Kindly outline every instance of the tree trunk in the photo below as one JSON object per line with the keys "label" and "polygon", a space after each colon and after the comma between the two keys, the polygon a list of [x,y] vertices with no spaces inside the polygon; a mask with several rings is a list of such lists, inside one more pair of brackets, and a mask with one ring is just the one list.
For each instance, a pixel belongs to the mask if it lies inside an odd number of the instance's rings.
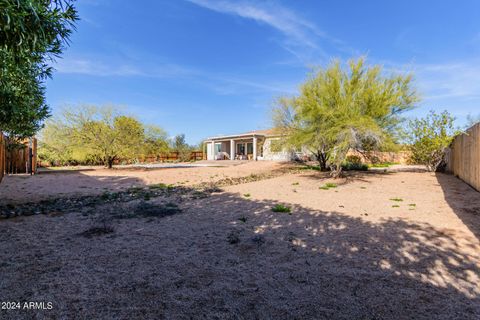
{"label": "tree trunk", "polygon": [[113,164],[115,159],[115,157],[109,157],[107,160],[107,165],[108,169],[112,169],[113,168]]}
{"label": "tree trunk", "polygon": [[328,171],[327,164],[328,158],[326,154],[320,150],[318,150],[316,155],[317,159],[318,163],[319,161],[319,166],[321,171]]}

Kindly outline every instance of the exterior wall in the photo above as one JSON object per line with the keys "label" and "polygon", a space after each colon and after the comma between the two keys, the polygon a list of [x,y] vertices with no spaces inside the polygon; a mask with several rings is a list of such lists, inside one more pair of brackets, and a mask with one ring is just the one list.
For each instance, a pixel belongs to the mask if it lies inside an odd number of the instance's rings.
{"label": "exterior wall", "polygon": [[275,152],[271,151],[271,145],[272,141],[277,140],[279,140],[279,138],[266,138],[263,145],[263,157],[259,158],[259,160],[281,161],[291,161],[295,159],[295,152],[294,152],[283,150],[280,152]]}

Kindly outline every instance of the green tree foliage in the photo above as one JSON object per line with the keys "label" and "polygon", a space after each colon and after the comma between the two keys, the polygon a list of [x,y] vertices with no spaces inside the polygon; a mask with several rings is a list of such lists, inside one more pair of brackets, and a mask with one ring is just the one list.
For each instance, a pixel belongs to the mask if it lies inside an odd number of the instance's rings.
{"label": "green tree foliage", "polygon": [[172,139],[171,144],[171,149],[176,152],[178,152],[180,162],[181,161],[189,161],[191,152],[194,149],[187,142],[186,144],[185,134],[178,134]]}
{"label": "green tree foliage", "polygon": [[79,19],[71,0],[0,0],[0,129],[5,132],[11,137],[21,137],[32,136],[41,128],[42,122],[50,113],[45,101],[45,89],[44,80],[52,75],[52,69],[49,64],[57,57],[61,55],[74,28],[74,23]]}
{"label": "green tree foliage", "polygon": [[316,72],[301,85],[299,95],[294,97],[283,97],[279,99],[277,105],[273,111],[273,119],[275,126],[281,129],[285,136],[285,144],[296,147],[305,146],[318,158],[321,169],[325,170],[330,167],[334,176],[338,176],[341,172],[341,164],[344,160],[349,149],[366,150],[377,149],[393,143],[396,138],[396,130],[402,120],[400,114],[405,111],[411,109],[418,100],[416,92],[412,86],[412,75],[393,75],[385,76],[381,66],[366,66],[364,58],[348,61],[348,68],[343,68],[339,61],[335,61],[325,68],[321,68]]}
{"label": "green tree foliage", "polygon": [[429,171],[437,171],[443,167],[445,158],[445,151],[450,145],[456,135],[461,132],[454,127],[454,118],[446,111],[439,113],[431,111],[426,117],[410,121],[409,126],[409,134],[410,146],[412,153],[411,160],[416,163],[425,165]]}
{"label": "green tree foliage", "polygon": [[115,160],[132,160],[142,155],[156,155],[163,152],[167,149],[166,133],[160,128],[152,126],[146,126],[134,118],[120,114],[112,107],[81,106],[73,108],[65,109],[60,117],[47,121],[45,128],[41,132],[39,150],[39,155],[41,159],[52,162],[69,163],[102,163],[111,169]]}

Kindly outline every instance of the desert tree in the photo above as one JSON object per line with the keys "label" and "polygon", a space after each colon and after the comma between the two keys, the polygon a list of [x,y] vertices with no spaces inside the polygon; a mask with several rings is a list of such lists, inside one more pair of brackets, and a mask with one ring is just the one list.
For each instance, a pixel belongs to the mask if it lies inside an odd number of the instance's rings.
{"label": "desert tree", "polygon": [[61,55],[67,45],[71,34],[75,27],[74,23],[79,19],[71,0],[0,0],[0,129],[5,132],[11,137],[21,137],[32,136],[41,128],[43,120],[49,116],[49,110],[45,100],[45,79],[52,75],[51,62]]}
{"label": "desert tree", "polygon": [[329,167],[335,177],[341,174],[341,165],[350,149],[362,150],[366,148],[371,149],[379,148],[384,144],[395,139],[395,133],[402,119],[400,114],[413,108],[418,100],[418,96],[412,84],[412,75],[406,75],[394,74],[386,75],[381,66],[377,65],[371,66],[366,65],[364,57],[357,60],[350,60],[346,69],[337,59],[325,68],[320,68],[316,71],[301,85],[299,95],[292,97],[284,97],[279,100],[273,111],[273,119],[275,126],[282,131],[287,145],[303,146],[309,148],[317,158],[321,169],[325,170]]}
{"label": "desert tree", "polygon": [[[96,107],[98,106],[77,106],[75,107],[65,108],[58,120],[62,125],[56,125],[65,136],[68,142],[71,152],[84,155],[81,158],[97,159],[111,169],[115,160],[134,158],[140,151],[143,146],[144,140],[144,126],[135,118],[120,114],[113,106]],[[44,129],[49,130],[49,125]]]}
{"label": "desert tree", "polygon": [[412,162],[425,165],[427,170],[435,172],[442,168],[445,164],[445,157],[446,151],[454,139],[460,132],[454,125],[455,118],[446,111],[439,113],[432,111],[423,118],[418,118],[410,121],[409,126],[408,135],[412,154],[411,159]]}

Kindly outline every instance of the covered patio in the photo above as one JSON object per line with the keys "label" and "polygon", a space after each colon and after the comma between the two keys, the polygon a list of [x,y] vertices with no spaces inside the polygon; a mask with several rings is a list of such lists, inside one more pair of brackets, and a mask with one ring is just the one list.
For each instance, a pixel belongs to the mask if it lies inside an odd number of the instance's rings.
{"label": "covered patio", "polygon": [[235,135],[211,137],[205,141],[207,154],[207,160],[260,160],[263,156],[263,144],[265,140],[265,133],[258,131]]}

